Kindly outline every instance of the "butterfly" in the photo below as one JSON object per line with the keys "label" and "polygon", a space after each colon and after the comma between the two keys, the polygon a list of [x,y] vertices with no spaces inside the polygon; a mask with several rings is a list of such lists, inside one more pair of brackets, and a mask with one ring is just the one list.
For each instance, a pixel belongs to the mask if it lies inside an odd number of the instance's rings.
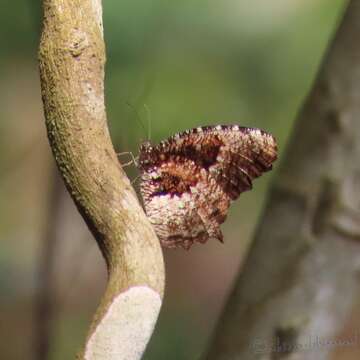
{"label": "butterfly", "polygon": [[178,133],[154,146],[148,141],[141,144],[137,165],[140,171],[141,182],[140,190],[143,200],[145,211],[163,247],[182,247],[188,250],[195,242],[204,243],[210,238],[216,238],[223,243],[223,236],[220,226],[226,219],[228,209],[232,201],[236,200],[241,193],[252,188],[252,179],[259,177],[262,173],[272,169],[272,163],[277,159],[277,146],[276,141],[272,135],[260,129],[243,127],[236,125],[217,125],[200,127]]}

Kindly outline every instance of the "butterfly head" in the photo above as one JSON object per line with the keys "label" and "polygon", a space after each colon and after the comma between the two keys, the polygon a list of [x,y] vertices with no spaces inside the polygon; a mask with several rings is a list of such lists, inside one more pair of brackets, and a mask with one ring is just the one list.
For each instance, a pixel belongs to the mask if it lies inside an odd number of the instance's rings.
{"label": "butterfly head", "polygon": [[146,168],[151,162],[151,156],[153,152],[154,149],[150,141],[145,141],[140,144],[139,158],[139,166],[142,168]]}

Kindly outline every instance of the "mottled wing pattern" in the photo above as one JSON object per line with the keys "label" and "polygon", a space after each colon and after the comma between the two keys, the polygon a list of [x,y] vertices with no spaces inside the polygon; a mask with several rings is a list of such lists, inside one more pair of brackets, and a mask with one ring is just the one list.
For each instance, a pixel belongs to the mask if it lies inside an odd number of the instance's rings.
{"label": "mottled wing pattern", "polygon": [[272,164],[277,158],[277,149],[275,140],[270,134],[258,129],[241,127],[237,125],[219,125],[195,128],[175,135],[157,145],[153,146],[147,142],[141,145],[139,157],[139,168],[141,172],[141,191],[146,212],[163,246],[168,247],[182,246],[187,249],[195,242],[205,243],[211,236],[223,241],[223,236],[220,229],[220,224],[224,222],[230,203],[238,197],[241,192],[251,189],[253,179],[272,168]]}

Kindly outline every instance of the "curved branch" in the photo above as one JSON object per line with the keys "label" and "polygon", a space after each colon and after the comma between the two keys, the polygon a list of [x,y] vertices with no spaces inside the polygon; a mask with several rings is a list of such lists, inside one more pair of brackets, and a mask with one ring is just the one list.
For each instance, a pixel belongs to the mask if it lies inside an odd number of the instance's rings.
{"label": "curved branch", "polygon": [[86,359],[139,359],[149,339],[160,309],[164,285],[164,272],[161,248],[154,232],[137,200],[134,192],[118,161],[111,142],[106,120],[104,100],[104,76],[105,50],[103,36],[101,0],[43,0],[43,27],[39,52],[41,86],[48,137],[58,168],[77,207],[93,234],[106,261],[109,276],[107,288],[91,326],[82,356]]}

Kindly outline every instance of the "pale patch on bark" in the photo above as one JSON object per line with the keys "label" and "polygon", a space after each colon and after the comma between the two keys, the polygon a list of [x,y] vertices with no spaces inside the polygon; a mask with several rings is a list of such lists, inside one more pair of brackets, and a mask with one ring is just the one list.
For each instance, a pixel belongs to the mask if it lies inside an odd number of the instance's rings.
{"label": "pale patch on bark", "polygon": [[143,353],[146,345],[153,331],[161,305],[161,299],[158,293],[150,288],[145,286],[137,286],[131,288],[117,296],[113,301],[106,313],[89,340],[85,349],[85,360],[111,360],[115,359],[120,360],[132,360],[141,359]]}

